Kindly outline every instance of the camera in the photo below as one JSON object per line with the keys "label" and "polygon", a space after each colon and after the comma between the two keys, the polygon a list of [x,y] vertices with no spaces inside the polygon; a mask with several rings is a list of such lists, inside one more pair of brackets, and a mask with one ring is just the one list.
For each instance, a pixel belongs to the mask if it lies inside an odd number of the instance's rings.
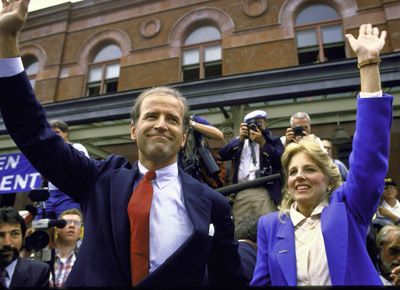
{"label": "camera", "polygon": [[248,130],[257,131],[257,130],[261,130],[261,125],[258,123],[257,123],[255,119],[249,119],[251,120],[247,120],[246,123]]}
{"label": "camera", "polygon": [[272,167],[270,165],[269,167],[265,167],[261,169],[257,170],[256,170],[255,174],[256,178],[260,178],[262,177],[271,175],[272,171]]}
{"label": "camera", "polygon": [[304,135],[303,131],[305,130],[303,126],[299,125],[298,125],[294,127],[293,130],[295,136],[304,136]]}
{"label": "camera", "polygon": [[255,123],[248,123],[247,125],[249,129],[249,130],[256,131],[257,131],[258,127],[259,126]]}
{"label": "camera", "polygon": [[34,219],[32,222],[32,234],[25,238],[25,248],[28,252],[33,251],[33,258],[45,262],[50,261],[51,257],[50,249],[48,247],[50,240],[49,229],[55,227],[62,228],[66,226],[66,220],[48,219],[47,217],[46,210],[45,201],[49,198],[50,194],[47,187],[40,188],[34,188],[29,192],[28,196],[32,201],[35,205],[26,208],[33,216],[37,215],[39,208],[41,211],[41,219]]}

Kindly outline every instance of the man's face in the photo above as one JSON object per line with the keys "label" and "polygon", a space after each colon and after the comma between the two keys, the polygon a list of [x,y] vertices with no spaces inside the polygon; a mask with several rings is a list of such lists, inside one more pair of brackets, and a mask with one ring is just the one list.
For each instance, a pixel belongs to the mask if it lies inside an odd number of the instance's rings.
{"label": "man's face", "polygon": [[0,225],[0,265],[4,267],[6,266],[16,259],[19,255],[22,245],[23,238],[22,235],[21,227],[19,223],[13,224],[15,223],[4,223]]}
{"label": "man's face", "polygon": [[68,133],[62,131],[58,128],[52,128],[53,131],[58,135],[63,138],[66,143],[68,140]]}
{"label": "man's face", "polygon": [[82,223],[80,216],[75,214],[67,214],[61,217],[65,220],[67,221],[67,225],[63,228],[59,229],[57,229],[57,236],[60,241],[67,242],[76,243],[80,236],[81,235]]}
{"label": "man's face", "polygon": [[323,146],[327,151],[329,156],[332,158],[332,145],[330,141],[326,140],[322,140],[321,143],[322,141]]}
{"label": "man's face", "polygon": [[383,243],[382,248],[380,254],[381,264],[381,268],[382,272],[384,275],[388,275],[394,267],[399,266],[400,266],[400,232],[396,232],[398,233],[388,233],[391,235],[388,241]]}
{"label": "man's face", "polygon": [[183,123],[184,110],[182,105],[178,99],[172,96],[163,94],[161,95],[156,94],[146,97],[143,101],[140,108],[140,114],[136,124],[132,123],[131,128],[131,138],[137,141],[139,160],[148,168],[161,168],[176,162],[177,158],[177,154],[185,142],[186,136],[184,132]]}
{"label": "man's face", "polygon": [[391,200],[396,198],[398,193],[396,186],[387,184],[389,185],[385,185],[383,194],[383,198],[386,200]]}
{"label": "man's face", "polygon": [[296,127],[297,126],[302,126],[307,133],[310,134],[311,134],[311,126],[308,120],[305,118],[301,119],[295,118],[293,120],[293,124],[292,128]]}

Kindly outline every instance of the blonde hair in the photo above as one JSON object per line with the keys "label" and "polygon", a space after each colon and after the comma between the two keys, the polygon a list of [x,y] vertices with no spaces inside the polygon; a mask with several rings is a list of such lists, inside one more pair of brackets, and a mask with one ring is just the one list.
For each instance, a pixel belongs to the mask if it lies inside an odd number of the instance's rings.
{"label": "blonde hair", "polygon": [[326,197],[328,198],[334,190],[340,186],[342,182],[341,176],[337,166],[329,156],[327,152],[322,149],[318,141],[311,137],[306,137],[297,143],[291,143],[286,147],[281,159],[284,176],[284,185],[282,191],[283,196],[280,207],[280,217],[287,213],[294,201],[292,196],[288,191],[287,178],[288,180],[288,169],[291,159],[297,154],[302,152],[306,154],[314,161],[317,166],[328,179],[328,189]]}

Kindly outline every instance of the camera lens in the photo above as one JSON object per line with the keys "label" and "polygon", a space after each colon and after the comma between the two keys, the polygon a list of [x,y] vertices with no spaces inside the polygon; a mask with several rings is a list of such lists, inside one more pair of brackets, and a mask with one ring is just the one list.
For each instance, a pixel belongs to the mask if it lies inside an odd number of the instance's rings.
{"label": "camera lens", "polygon": [[294,135],[297,136],[303,136],[304,134],[303,135],[304,128],[301,126],[297,126],[293,128]]}
{"label": "camera lens", "polygon": [[249,129],[253,131],[257,131],[258,127],[255,123],[252,123],[248,125]]}

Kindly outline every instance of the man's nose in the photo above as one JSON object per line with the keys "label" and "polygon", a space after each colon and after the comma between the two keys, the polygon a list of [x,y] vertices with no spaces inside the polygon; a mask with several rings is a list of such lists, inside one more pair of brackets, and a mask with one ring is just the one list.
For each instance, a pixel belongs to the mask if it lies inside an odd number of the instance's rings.
{"label": "man's nose", "polygon": [[159,117],[156,122],[155,127],[158,128],[166,128],[167,124],[167,120],[166,120],[165,116],[159,116]]}
{"label": "man's nose", "polygon": [[2,239],[2,242],[3,246],[8,246],[12,244],[11,239],[11,235],[7,233],[7,235],[6,233]]}

